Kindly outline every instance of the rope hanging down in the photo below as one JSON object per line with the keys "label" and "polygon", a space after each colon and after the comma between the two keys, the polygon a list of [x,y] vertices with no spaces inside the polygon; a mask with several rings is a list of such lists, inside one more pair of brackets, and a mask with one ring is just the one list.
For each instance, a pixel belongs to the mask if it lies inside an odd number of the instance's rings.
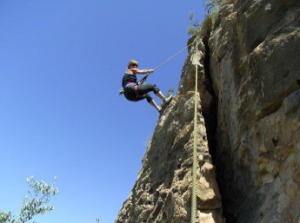
{"label": "rope hanging down", "polygon": [[192,202],[191,207],[192,205],[191,212],[191,223],[196,223],[197,211],[197,197],[196,190],[197,190],[196,186],[197,174],[196,175],[198,165],[197,158],[197,106],[198,108],[197,102],[198,82],[198,67],[196,63],[195,65],[195,71],[196,69],[195,76],[195,86],[194,105],[194,128],[193,132],[194,136],[193,158],[192,180]]}

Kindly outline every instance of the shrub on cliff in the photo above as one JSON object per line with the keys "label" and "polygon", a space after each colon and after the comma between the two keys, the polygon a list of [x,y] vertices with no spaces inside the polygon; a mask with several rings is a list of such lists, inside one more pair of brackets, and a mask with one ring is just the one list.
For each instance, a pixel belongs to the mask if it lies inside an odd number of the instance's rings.
{"label": "shrub on cliff", "polygon": [[[208,0],[205,2],[206,16],[211,18],[213,22],[213,24],[216,19],[221,5],[225,0]],[[195,17],[195,14],[192,10],[189,15],[189,19],[191,23],[188,27],[187,32],[188,35],[194,36],[198,35],[198,34],[200,31],[203,23],[201,22],[200,24],[198,21]]]}

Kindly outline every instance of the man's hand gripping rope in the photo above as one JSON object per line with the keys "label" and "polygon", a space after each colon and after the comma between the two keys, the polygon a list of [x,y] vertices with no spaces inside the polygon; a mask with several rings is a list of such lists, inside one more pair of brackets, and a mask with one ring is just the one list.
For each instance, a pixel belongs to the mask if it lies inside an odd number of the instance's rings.
{"label": "man's hand gripping rope", "polygon": [[155,71],[152,69],[150,70],[149,71],[149,72],[145,74],[145,76],[136,84],[138,85],[143,84],[146,80],[149,75]]}

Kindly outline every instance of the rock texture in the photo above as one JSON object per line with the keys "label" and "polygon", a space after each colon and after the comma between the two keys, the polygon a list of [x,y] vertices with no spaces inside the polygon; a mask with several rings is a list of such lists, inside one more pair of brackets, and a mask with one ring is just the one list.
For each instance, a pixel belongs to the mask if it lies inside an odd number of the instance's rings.
{"label": "rock texture", "polygon": [[300,223],[300,11],[300,0],[230,0],[223,4],[215,21],[209,17],[205,20],[202,30],[199,35],[189,40],[189,54],[184,65],[176,97],[160,116],[143,160],[143,164],[129,197],[124,203],[116,219],[115,223],[181,223],[190,222],[191,203],[193,134],[195,67],[197,65],[199,71],[197,99],[199,103],[197,116],[199,125],[197,131],[198,144],[197,199],[198,222],[223,222],[238,223]]}
{"label": "rock texture", "polygon": [[[143,159],[143,166],[139,173],[138,178],[133,188],[129,197],[124,203],[115,222],[117,223],[179,223],[190,222],[191,214],[192,171],[193,145],[194,142],[193,131],[194,108],[195,66],[190,62],[195,61],[200,61],[203,56],[201,49],[203,50],[204,46],[200,41],[194,51],[194,57],[188,58],[184,67],[181,81],[179,89],[175,99],[171,102],[160,117],[156,126],[155,131]],[[212,222],[222,222],[222,210],[220,193],[216,182],[215,171],[209,152],[205,125],[201,110],[199,94],[195,95],[199,103],[198,112],[197,116],[198,120],[197,136],[198,142],[197,150],[198,154],[199,166],[197,173],[197,179],[198,221],[209,223]],[[203,67],[199,62],[199,73],[204,72]],[[204,75],[199,75],[199,79],[203,84]]]}
{"label": "rock texture", "polygon": [[209,51],[207,60],[209,73],[215,101],[217,108],[212,116],[216,120],[212,143],[214,147],[213,156],[218,172],[218,178],[227,222],[254,223],[284,222],[295,223],[300,223],[300,88],[300,0],[263,0],[257,1],[251,0],[236,0],[227,2],[221,9],[215,24],[211,27],[212,21],[206,21],[206,28],[203,33],[206,46]]}

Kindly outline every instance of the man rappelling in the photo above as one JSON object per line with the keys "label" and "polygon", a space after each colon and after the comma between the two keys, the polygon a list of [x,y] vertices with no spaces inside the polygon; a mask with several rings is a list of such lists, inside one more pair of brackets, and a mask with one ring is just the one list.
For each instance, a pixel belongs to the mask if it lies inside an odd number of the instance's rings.
{"label": "man rappelling", "polygon": [[[122,85],[124,92],[124,94],[127,100],[136,102],[141,100],[146,99],[149,104],[150,104],[159,112],[161,111],[161,107],[157,105],[153,98],[149,95],[151,91],[162,100],[164,104],[168,104],[172,99],[172,95],[165,97],[158,87],[154,84],[143,84],[143,82],[149,74],[154,72],[154,70],[152,69],[146,69],[142,70],[138,69],[138,61],[134,60],[130,60],[128,64],[128,67],[122,79]],[[137,78],[136,75],[139,74],[145,75],[143,79],[139,82],[137,82]]]}

